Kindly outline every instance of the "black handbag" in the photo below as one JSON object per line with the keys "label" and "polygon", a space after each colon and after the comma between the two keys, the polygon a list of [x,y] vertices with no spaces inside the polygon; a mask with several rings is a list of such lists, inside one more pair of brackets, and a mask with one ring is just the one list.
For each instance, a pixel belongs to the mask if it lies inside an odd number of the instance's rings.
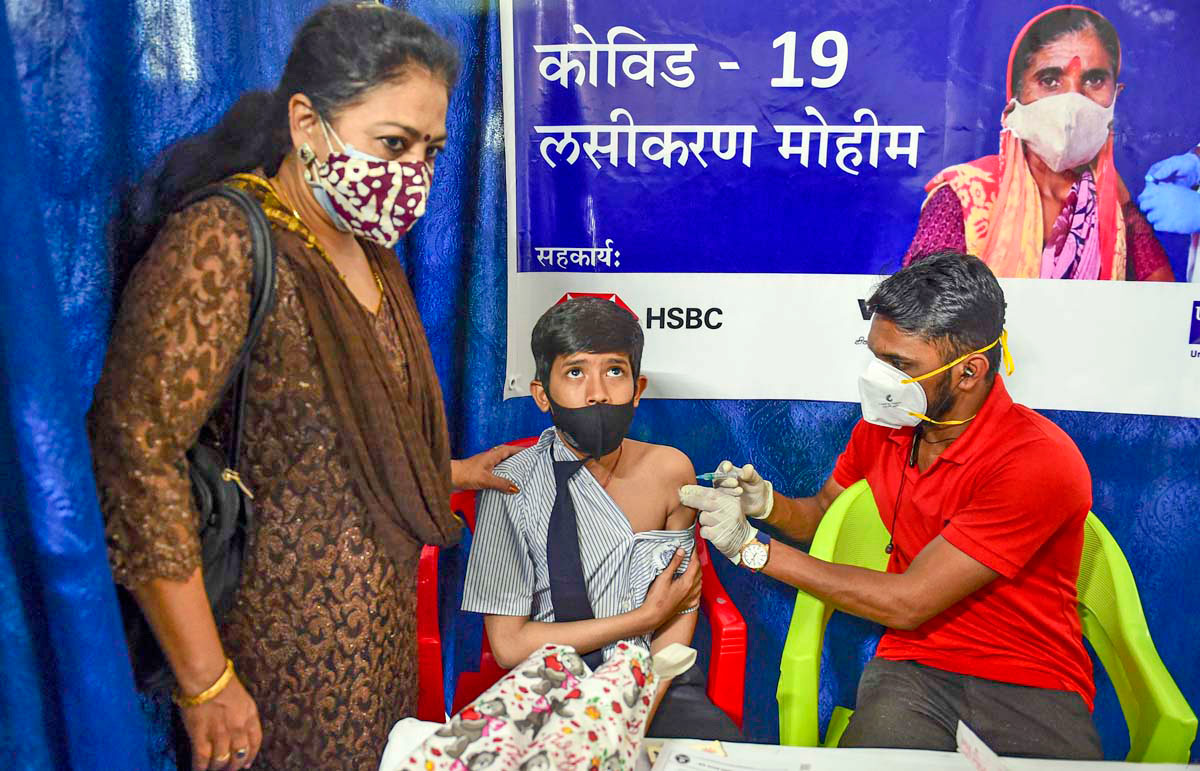
{"label": "black handbag", "polygon": [[[253,521],[253,497],[238,475],[244,412],[251,354],[275,298],[275,257],[268,222],[259,204],[244,191],[223,185],[212,185],[187,196],[180,209],[209,197],[221,196],[235,203],[243,210],[250,228],[252,269],[251,313],[247,335],[221,396],[233,388],[232,423],[227,447],[222,448],[220,439],[206,428],[186,454],[193,498],[199,514],[203,581],[215,620],[219,625],[232,606]],[[119,601],[137,688],[151,694],[170,694],[175,679],[146,619],[129,591],[118,585]]]}

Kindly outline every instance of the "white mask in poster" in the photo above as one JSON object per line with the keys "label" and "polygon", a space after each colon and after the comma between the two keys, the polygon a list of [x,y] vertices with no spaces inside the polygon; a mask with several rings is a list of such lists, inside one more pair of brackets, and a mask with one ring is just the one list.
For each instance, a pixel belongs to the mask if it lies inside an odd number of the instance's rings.
{"label": "white mask in poster", "polygon": [[1087,164],[1098,154],[1106,142],[1112,127],[1116,98],[1114,94],[1112,105],[1104,107],[1076,91],[1038,99],[1025,106],[1015,99],[1011,101],[1012,109],[1003,120],[1004,126],[1020,139],[1056,173]]}

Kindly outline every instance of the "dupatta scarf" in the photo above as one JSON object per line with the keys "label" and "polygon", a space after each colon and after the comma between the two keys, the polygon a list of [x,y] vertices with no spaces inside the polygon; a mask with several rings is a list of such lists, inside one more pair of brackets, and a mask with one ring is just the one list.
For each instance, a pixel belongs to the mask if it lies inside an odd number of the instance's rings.
{"label": "dupatta scarf", "polygon": [[397,259],[390,251],[372,243],[362,242],[369,259],[378,272],[387,301],[394,310],[409,368],[409,385],[405,387],[372,328],[372,318],[345,286],[313,235],[261,176],[239,173],[226,182],[255,196],[271,223],[283,231],[276,245],[280,259],[291,262],[330,398],[346,448],[346,459],[381,543],[399,565],[414,565],[422,544],[450,545],[461,536],[461,524],[450,510],[450,454],[448,433],[439,384],[416,304]]}

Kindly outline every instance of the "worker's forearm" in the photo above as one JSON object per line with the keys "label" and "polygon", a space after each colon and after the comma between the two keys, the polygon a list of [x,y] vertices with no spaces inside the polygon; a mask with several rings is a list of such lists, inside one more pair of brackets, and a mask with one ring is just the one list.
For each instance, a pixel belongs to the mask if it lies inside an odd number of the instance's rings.
{"label": "worker's forearm", "polygon": [[775,491],[770,515],[765,521],[793,540],[807,544],[811,541],[824,512],[816,496],[801,498],[790,498]]}
{"label": "worker's forearm", "polygon": [[149,623],[183,692],[190,694],[201,692],[213,684],[221,675],[225,667],[225,657],[204,586],[201,572],[199,568],[185,581],[154,578],[131,590]]}
{"label": "worker's forearm", "polygon": [[913,629],[925,620],[920,610],[914,607],[907,597],[907,583],[903,574],[896,574],[825,562],[777,541],[772,541],[768,561],[762,572],[773,578],[802,590],[844,611],[885,625],[891,628]]}

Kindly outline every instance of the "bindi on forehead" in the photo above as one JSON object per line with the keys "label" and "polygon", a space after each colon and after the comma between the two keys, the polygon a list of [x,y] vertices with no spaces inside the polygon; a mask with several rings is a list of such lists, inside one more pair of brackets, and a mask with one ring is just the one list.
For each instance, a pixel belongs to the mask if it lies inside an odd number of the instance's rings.
{"label": "bindi on forehead", "polygon": [[1079,59],[1079,69],[1085,70],[1100,68],[1112,71],[1113,65],[1110,54],[1096,34],[1089,29],[1066,34],[1047,44],[1032,55],[1029,66],[1026,71],[1027,76],[1047,67],[1058,67],[1066,70],[1074,59]]}

